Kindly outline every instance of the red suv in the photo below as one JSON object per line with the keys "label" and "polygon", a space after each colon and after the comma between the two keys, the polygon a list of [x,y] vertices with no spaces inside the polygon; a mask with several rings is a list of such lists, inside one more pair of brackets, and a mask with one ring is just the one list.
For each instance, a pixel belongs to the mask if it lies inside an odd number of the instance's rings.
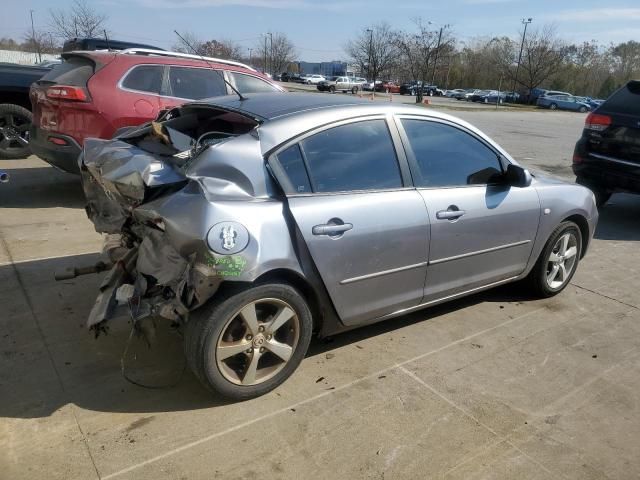
{"label": "red suv", "polygon": [[65,61],[32,85],[30,95],[33,108],[33,121],[30,133],[30,146],[34,154],[54,166],[71,173],[78,173],[77,159],[86,137],[109,139],[120,128],[139,125],[155,118],[161,110],[179,105],[187,101],[232,94],[232,90],[225,80],[231,84],[241,93],[285,91],[266,77],[245,64],[217,59],[206,59],[193,55],[146,49],[129,49],[118,52],[104,51],[79,51],[62,54]]}

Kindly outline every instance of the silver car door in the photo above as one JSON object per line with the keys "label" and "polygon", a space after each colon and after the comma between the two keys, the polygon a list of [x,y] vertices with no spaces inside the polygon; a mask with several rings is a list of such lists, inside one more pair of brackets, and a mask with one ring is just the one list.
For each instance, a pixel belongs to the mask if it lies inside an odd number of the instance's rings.
{"label": "silver car door", "polygon": [[410,183],[407,163],[399,164],[395,145],[400,146],[396,133],[393,141],[386,118],[380,117],[335,125],[312,133],[293,145],[288,145],[268,159],[272,169],[287,195],[288,205],[343,324],[354,325],[419,304],[422,299],[428,252],[429,220],[422,196],[412,187],[404,187]]}
{"label": "silver car door", "polygon": [[471,290],[515,277],[524,271],[532,251],[540,216],[540,202],[534,187],[512,187],[499,180],[503,168],[498,153],[483,140],[455,124],[411,118],[401,118],[402,138],[408,145],[408,155],[414,181],[427,206],[431,228],[429,260],[424,302]]}

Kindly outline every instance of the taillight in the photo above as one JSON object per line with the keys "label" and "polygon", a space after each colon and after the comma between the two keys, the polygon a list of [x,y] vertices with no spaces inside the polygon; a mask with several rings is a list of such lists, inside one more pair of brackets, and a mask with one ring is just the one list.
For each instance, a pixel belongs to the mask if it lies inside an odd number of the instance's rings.
{"label": "taillight", "polygon": [[575,164],[581,164],[584,160],[581,156],[576,153],[574,153],[572,159],[572,163]]}
{"label": "taillight", "polygon": [[611,125],[612,121],[611,116],[594,113],[589,113],[585,121],[585,128],[596,131],[602,131]]}
{"label": "taillight", "polygon": [[86,91],[84,88],[73,86],[56,85],[48,88],[47,87],[46,94],[47,97],[53,99],[73,101],[79,101],[83,102],[88,100],[88,96]]}

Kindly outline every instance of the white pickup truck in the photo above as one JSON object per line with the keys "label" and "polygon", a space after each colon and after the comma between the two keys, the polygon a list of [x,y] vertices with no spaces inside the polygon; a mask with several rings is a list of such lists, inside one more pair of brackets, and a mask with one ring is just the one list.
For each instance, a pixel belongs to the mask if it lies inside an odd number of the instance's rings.
{"label": "white pickup truck", "polygon": [[345,76],[335,76],[318,83],[317,88],[320,91],[328,91],[332,93],[336,91],[349,92],[356,94],[362,87],[363,82],[356,78]]}

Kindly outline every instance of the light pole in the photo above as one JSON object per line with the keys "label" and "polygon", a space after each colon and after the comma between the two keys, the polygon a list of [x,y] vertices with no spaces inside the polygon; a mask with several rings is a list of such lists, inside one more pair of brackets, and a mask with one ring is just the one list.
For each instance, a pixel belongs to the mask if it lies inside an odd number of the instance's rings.
{"label": "light pole", "polygon": [[373,90],[375,93],[375,79],[371,77],[371,72],[372,52],[372,48],[373,30],[371,29],[366,29],[366,32],[369,33],[368,59],[367,68],[367,76],[372,79],[371,80],[373,83]]}
{"label": "light pole", "polygon": [[275,73],[273,70],[273,34],[270,32],[266,33],[269,35],[270,39],[270,55],[269,62],[271,73],[272,79],[275,75]]}
{"label": "light pole", "polygon": [[522,19],[521,22],[524,26],[524,29],[522,39],[521,46],[518,59],[516,71],[514,79],[513,84],[512,92],[516,93],[515,92],[516,85],[522,56],[524,44],[526,36],[527,27],[532,21],[532,18]]}
{"label": "light pole", "polygon": [[34,10],[30,10],[30,14],[32,31],[32,41],[36,50],[37,54],[38,54],[39,62],[42,62],[42,58],[40,48],[39,42],[36,41],[34,24],[33,15]]}
{"label": "light pole", "polygon": [[253,49],[251,48],[247,48],[249,53],[249,63],[251,66],[252,62],[252,53]]}
{"label": "light pole", "polygon": [[431,81],[431,85],[434,85],[437,66],[439,51],[440,48],[443,31],[445,29],[450,27],[449,23],[448,25],[441,26],[439,32],[438,40],[436,48],[436,55],[435,53],[433,72]]}
{"label": "light pole", "polygon": [[267,74],[267,34],[264,34],[264,41],[263,60],[263,73],[266,74]]}

